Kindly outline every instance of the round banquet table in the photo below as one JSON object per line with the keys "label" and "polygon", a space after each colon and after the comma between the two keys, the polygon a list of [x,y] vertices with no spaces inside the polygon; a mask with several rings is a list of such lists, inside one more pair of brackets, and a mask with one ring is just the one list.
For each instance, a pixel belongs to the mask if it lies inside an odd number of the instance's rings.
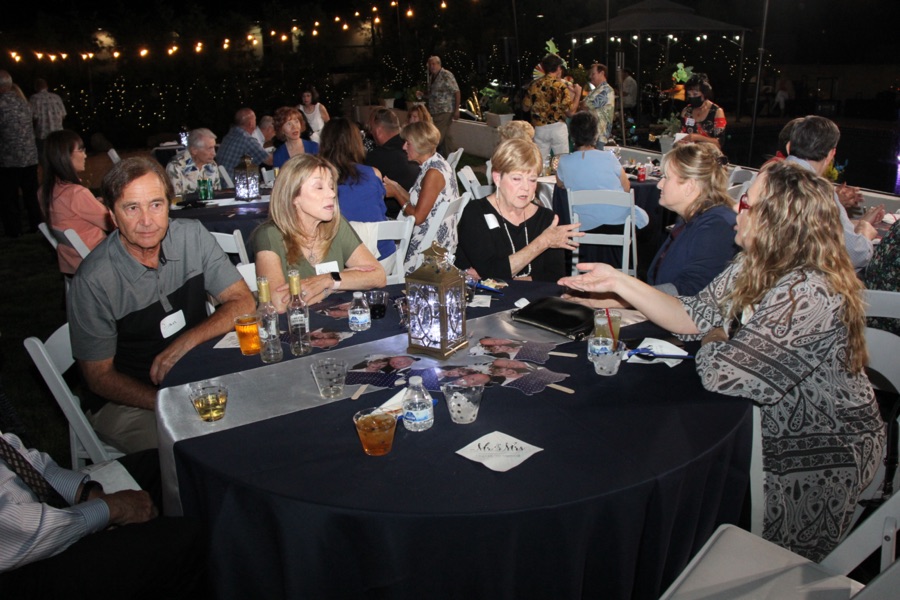
{"label": "round banquet table", "polygon": [[[616,377],[597,377],[585,360],[585,342],[568,342],[557,349],[578,354],[577,358],[551,356],[545,367],[572,375],[562,383],[576,391],[570,395],[550,388],[532,396],[496,385],[486,390],[477,421],[469,425],[453,425],[440,392],[432,429],[416,434],[398,425],[392,452],[383,458],[364,455],[350,418],[357,410],[385,402],[394,392],[385,390],[177,442],[173,447],[184,514],[201,517],[209,527],[212,574],[217,598],[554,598],[657,598],[720,523],[738,521],[748,483],[751,425],[751,402],[704,391],[691,360],[675,366],[623,363]],[[543,449],[507,472],[496,472],[456,454],[459,449],[496,430]],[[623,330],[623,338],[642,334],[638,325]],[[522,294],[508,293],[504,302],[511,302]],[[375,326],[366,338],[378,335]]]}

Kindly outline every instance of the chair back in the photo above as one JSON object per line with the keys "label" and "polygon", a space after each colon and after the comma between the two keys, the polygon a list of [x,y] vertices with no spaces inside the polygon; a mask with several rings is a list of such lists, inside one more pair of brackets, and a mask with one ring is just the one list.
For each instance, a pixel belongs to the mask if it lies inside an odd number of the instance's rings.
{"label": "chair back", "polygon": [[733,202],[733,204],[736,204],[740,198],[743,192],[742,190],[743,188],[742,184],[736,184],[727,188],[727,193]]}
{"label": "chair back", "polygon": [[239,263],[249,263],[250,261],[243,238],[241,231],[236,228],[231,234],[216,232],[211,232],[212,235],[222,249],[227,254],[237,254],[239,258]]}
{"label": "chair back", "polygon": [[728,183],[728,187],[746,182],[751,181],[755,178],[756,174],[755,172],[736,166],[729,176]]}
{"label": "chair back", "polygon": [[44,236],[54,249],[55,250],[57,249],[58,243],[55,237],[51,233],[49,228],[46,223],[43,222],[38,224],[38,229]]}
{"label": "chair back", "polygon": [[122,452],[100,441],[81,408],[79,399],[74,395],[63,377],[64,373],[74,364],[71,348],[69,327],[67,323],[54,332],[44,343],[38,337],[29,337],[24,342],[25,347],[64,414],[69,424],[72,469],[78,469],[84,466],[87,459],[97,463],[123,456]]}
{"label": "chair back", "polygon": [[[467,193],[460,198],[449,203],[445,202],[439,204],[433,220],[419,247],[423,251],[431,247],[436,237],[441,224],[446,222],[451,219],[455,220],[448,225],[455,228],[458,221],[458,215],[471,196]],[[419,268],[425,259],[421,253],[417,256],[413,270]],[[448,252],[455,253],[456,248],[448,248]]]}
{"label": "chair back", "polygon": [[[637,242],[636,235],[634,194],[633,190],[629,192],[609,190],[575,190],[567,189],[571,223],[577,223],[581,221],[578,215],[579,208],[588,205],[598,205],[625,208],[628,213],[624,225],[622,234],[588,234],[578,239],[579,245],[591,244],[609,246],[622,246],[622,271],[633,276],[637,268]],[[578,272],[575,266],[578,262],[578,250],[573,252],[572,273]]]}
{"label": "chair back", "polygon": [[459,170],[457,174],[458,178],[462,184],[465,191],[469,193],[473,199],[479,199],[484,198],[493,193],[494,189],[493,185],[482,185],[477,178],[473,170],[470,166],[466,165]]}
{"label": "chair back", "polygon": [[261,177],[264,183],[270,186],[274,184],[275,178],[275,173],[274,169],[270,169],[263,167],[260,168]]}
{"label": "chair back", "polygon": [[226,169],[223,165],[218,165],[218,168],[221,182],[225,187],[233,189],[235,186],[232,178]]}
{"label": "chair back", "polygon": [[375,234],[376,242],[386,240],[395,241],[397,245],[397,250],[394,256],[393,266],[390,272],[386,273],[388,285],[404,283],[405,277],[403,265],[415,223],[414,217],[402,215],[393,221],[382,221],[377,223]]}
{"label": "chair back", "polygon": [[51,227],[50,232],[57,242],[59,244],[73,248],[79,255],[83,259],[87,257],[90,252],[90,250],[83,241],[75,230],[70,228],[63,231]]}
{"label": "chair back", "polygon": [[117,152],[114,148],[110,148],[107,153],[111,160],[113,164],[117,164],[117,163],[121,162],[121,158]]}
{"label": "chair back", "polygon": [[462,155],[464,149],[461,147],[456,150],[452,152],[447,156],[446,160],[450,164],[451,168],[454,172],[457,170],[457,166]]}
{"label": "chair back", "polygon": [[258,287],[255,263],[251,263],[241,264],[237,265],[237,269],[244,279],[250,289],[251,292],[258,292]]}

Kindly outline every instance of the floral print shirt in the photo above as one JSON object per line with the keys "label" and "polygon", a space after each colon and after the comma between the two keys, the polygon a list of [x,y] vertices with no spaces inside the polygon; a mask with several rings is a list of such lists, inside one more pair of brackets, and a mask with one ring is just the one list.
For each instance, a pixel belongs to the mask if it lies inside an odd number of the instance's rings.
{"label": "floral print shirt", "polygon": [[556,77],[547,75],[533,82],[528,89],[522,105],[524,110],[531,112],[531,123],[534,127],[549,125],[565,121],[567,112],[572,108],[572,98],[568,87],[564,81]]}
{"label": "floral print shirt", "polygon": [[166,173],[172,182],[176,195],[182,195],[197,192],[197,182],[202,173],[206,178],[212,180],[214,190],[221,190],[221,185],[218,167],[215,161],[205,164],[199,169],[187,149],[178,153],[166,166]]}
{"label": "floral print shirt", "polygon": [[0,167],[11,168],[20,168],[32,166],[38,164],[38,159],[32,119],[32,113],[29,103],[14,91],[0,93]]}
{"label": "floral print shirt", "polygon": [[599,141],[605,144],[610,138],[612,126],[614,118],[615,100],[615,93],[613,89],[607,82],[603,82],[592,90],[585,100],[585,105],[592,110],[598,119]]}
{"label": "floral print shirt", "polygon": [[30,104],[35,120],[35,131],[37,138],[42,140],[46,138],[51,132],[63,129],[63,120],[67,113],[62,100],[59,96],[46,90],[43,90],[32,95],[30,99]]}
{"label": "floral print shirt", "polygon": [[456,94],[460,89],[452,72],[442,68],[438,73],[432,76],[429,73],[427,94],[428,98],[428,109],[432,115],[447,113],[453,113],[457,110],[456,101]]}

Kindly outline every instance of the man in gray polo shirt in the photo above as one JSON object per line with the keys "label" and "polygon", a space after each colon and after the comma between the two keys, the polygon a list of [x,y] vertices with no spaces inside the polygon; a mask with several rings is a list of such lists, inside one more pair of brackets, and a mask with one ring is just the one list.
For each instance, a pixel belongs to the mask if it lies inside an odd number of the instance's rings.
{"label": "man in gray polo shirt", "polygon": [[[207,230],[198,222],[184,219],[168,220],[169,203],[174,196],[171,182],[157,162],[148,158],[128,158],[114,166],[102,182],[102,196],[118,229],[96,247],[82,263],[73,280],[68,297],[68,314],[73,352],[92,394],[86,395],[83,406],[100,437],[126,453],[156,446],[155,408],[157,387],[171,367],[186,353],[199,344],[231,330],[235,316],[254,310],[255,303],[246,283]],[[222,303],[211,317],[206,315],[205,305],[207,292]]]}

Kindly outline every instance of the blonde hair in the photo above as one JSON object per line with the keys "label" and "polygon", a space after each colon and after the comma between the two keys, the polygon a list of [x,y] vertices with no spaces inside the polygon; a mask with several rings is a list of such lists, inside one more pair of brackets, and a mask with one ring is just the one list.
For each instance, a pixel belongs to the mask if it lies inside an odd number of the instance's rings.
{"label": "blonde hair", "polygon": [[[743,268],[736,277],[731,292],[725,299],[726,306],[730,302],[729,319],[739,318],[745,307],[753,306],[787,274],[799,271],[814,271],[824,276],[831,292],[843,298],[840,319],[847,329],[847,368],[854,373],[861,372],[867,362],[865,338],[865,309],[862,284],[856,275],[845,246],[843,235],[836,235],[842,228],[831,184],[813,173],[790,163],[782,161],[764,166],[760,173],[760,198],[751,208],[754,234],[752,246],[744,252]],[[791,319],[798,304],[791,288],[791,310],[785,313],[785,322]]]}
{"label": "blonde hair", "polygon": [[727,193],[728,174],[726,169],[727,159],[713,144],[691,143],[676,146],[662,158],[662,168],[668,177],[670,166],[674,167],[676,174],[682,178],[693,180],[701,191],[698,196],[685,211],[683,219],[689,221],[694,217],[716,206],[733,206],[733,202]]}
{"label": "blonde hair", "polygon": [[301,193],[303,185],[320,169],[331,178],[336,193],[337,187],[338,173],[336,168],[328,161],[316,155],[302,154],[288,160],[281,168],[273,188],[270,201],[270,221],[281,231],[285,244],[288,264],[296,263],[302,255],[301,245],[309,246],[315,244],[321,256],[326,255],[337,233],[341,220],[338,200],[336,195],[334,216],[330,221],[318,223],[316,233],[303,231],[294,201]]}
{"label": "blonde hair", "polygon": [[417,154],[429,155],[435,152],[440,141],[440,132],[432,123],[426,122],[418,122],[407,124],[402,130],[400,134],[403,139],[412,145]]}
{"label": "blonde hair", "polygon": [[424,122],[433,123],[433,120],[431,114],[425,106],[421,104],[416,105],[411,107],[408,111],[408,117],[407,115],[408,122],[411,122],[411,119],[414,114],[418,115],[419,119],[419,122]]}
{"label": "blonde hair", "polygon": [[526,121],[520,120],[512,120],[499,127],[498,130],[501,142],[510,139],[525,139],[531,141],[533,140],[535,133],[534,127]]}
{"label": "blonde hair", "polygon": [[505,174],[515,172],[527,172],[536,174],[540,173],[543,163],[539,148],[533,141],[522,139],[511,139],[500,143],[495,150],[491,159],[491,167],[493,173]]}

